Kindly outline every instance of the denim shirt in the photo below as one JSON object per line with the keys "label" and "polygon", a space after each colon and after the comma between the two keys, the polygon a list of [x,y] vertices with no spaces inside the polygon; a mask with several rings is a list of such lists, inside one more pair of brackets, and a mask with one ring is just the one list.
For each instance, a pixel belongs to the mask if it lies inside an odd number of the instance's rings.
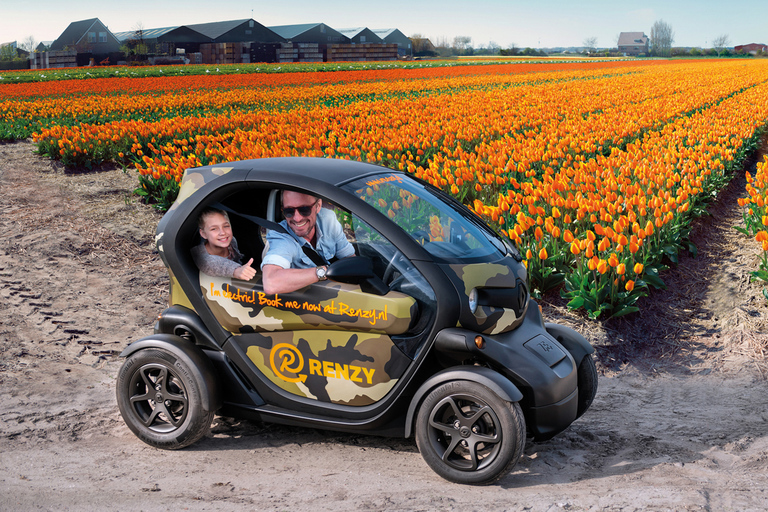
{"label": "denim shirt", "polygon": [[[288,233],[281,233],[271,230],[267,232],[267,240],[269,248],[261,263],[261,269],[266,265],[275,265],[285,268],[309,268],[317,266],[303,251],[301,245],[310,243],[303,238],[298,237],[288,226],[287,221],[283,220],[280,224],[285,228]],[[355,254],[354,248],[345,236],[341,225],[332,211],[322,207],[318,213],[315,227],[317,239],[315,251],[328,261],[333,257],[342,258]]]}

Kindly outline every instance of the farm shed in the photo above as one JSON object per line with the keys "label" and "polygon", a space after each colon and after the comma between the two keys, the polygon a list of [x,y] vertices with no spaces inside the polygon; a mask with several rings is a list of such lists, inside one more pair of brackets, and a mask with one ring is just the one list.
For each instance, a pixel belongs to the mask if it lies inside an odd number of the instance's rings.
{"label": "farm shed", "polygon": [[77,50],[78,53],[90,53],[96,56],[104,56],[120,50],[121,43],[109,29],[97,18],[84,20],[71,23],[59,37],[51,45],[50,49],[55,51],[70,50]]}
{"label": "farm shed", "polygon": [[412,43],[410,39],[402,33],[399,29],[393,28],[387,29],[371,29],[375,34],[382,38],[384,42],[398,45],[398,55],[401,57],[412,57],[413,53]]}
{"label": "farm shed", "polygon": [[384,43],[383,39],[369,29],[364,27],[354,28],[338,29],[339,32],[349,38],[350,42],[354,44],[379,43],[379,44]]}
{"label": "farm shed", "polygon": [[647,55],[649,54],[649,37],[642,32],[621,32],[618,41],[618,51],[627,55],[637,56],[642,54]]}
{"label": "farm shed", "polygon": [[200,45],[201,62],[207,64],[225,64],[259,62],[275,62],[275,49],[286,40],[270,29],[252,19],[246,19],[191,25],[186,26],[201,33],[210,38],[209,42]]}
{"label": "farm shed", "polygon": [[744,45],[739,45],[734,47],[734,51],[752,54],[756,54],[760,52],[764,53],[768,52],[768,45],[764,44],[756,43],[752,43]]}

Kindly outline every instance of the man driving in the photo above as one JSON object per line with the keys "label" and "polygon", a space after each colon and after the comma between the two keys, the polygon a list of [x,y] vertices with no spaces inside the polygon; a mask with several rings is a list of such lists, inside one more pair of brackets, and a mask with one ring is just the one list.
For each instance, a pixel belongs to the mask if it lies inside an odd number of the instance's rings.
{"label": "man driving", "polygon": [[[270,295],[291,292],[325,279],[328,263],[333,258],[341,258],[355,255],[354,248],[346,238],[341,225],[333,211],[322,208],[322,200],[314,196],[284,189],[282,193],[282,212],[285,219],[280,224],[287,229],[287,234],[271,230],[267,232],[268,251],[261,263],[263,289],[265,293]],[[317,264],[301,247],[307,244],[324,260],[324,264]]]}

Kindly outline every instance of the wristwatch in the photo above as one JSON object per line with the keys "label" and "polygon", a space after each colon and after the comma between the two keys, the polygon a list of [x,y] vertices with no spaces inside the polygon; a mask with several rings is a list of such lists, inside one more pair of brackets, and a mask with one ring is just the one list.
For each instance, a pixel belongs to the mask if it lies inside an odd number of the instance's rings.
{"label": "wristwatch", "polygon": [[327,279],[326,275],[327,269],[327,268],[323,266],[320,266],[316,267],[316,274],[318,281],[322,281]]}

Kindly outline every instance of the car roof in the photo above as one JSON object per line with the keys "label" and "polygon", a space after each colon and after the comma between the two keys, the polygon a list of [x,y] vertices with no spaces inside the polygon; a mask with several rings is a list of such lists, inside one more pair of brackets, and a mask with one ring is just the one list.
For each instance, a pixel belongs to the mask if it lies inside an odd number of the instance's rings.
{"label": "car roof", "polygon": [[188,198],[204,187],[210,191],[209,183],[214,182],[213,190],[236,181],[242,182],[261,183],[278,187],[311,189],[321,194],[325,190],[336,189],[346,183],[363,177],[384,174],[405,174],[401,171],[377,165],[351,160],[311,157],[278,157],[227,162],[187,169],[182,176],[178,196],[169,211],[175,210]]}
{"label": "car roof", "polygon": [[369,175],[383,173],[402,172],[377,165],[356,161],[342,159],[305,157],[279,157],[275,158],[256,159],[218,164],[195,169],[195,171],[203,173],[208,172],[218,174],[225,168],[233,170],[249,171],[247,180],[267,180],[275,173],[279,173],[283,180],[300,182],[308,177],[335,186]]}

